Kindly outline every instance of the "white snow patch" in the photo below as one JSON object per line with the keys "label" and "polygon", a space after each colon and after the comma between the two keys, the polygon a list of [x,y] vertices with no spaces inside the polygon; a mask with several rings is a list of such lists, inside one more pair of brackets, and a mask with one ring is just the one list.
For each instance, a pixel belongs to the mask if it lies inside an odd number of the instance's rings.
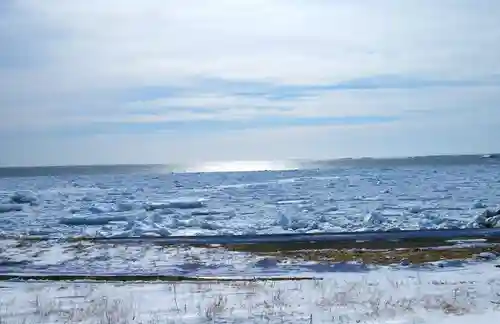
{"label": "white snow patch", "polygon": [[[371,323],[410,324],[495,323],[499,317],[500,285],[497,271],[489,264],[453,271],[446,269],[436,271],[395,270],[383,269],[366,273],[340,272],[323,276],[322,280],[298,281],[278,281],[169,283],[145,283],[47,282],[3,282],[0,291],[0,318],[7,323],[45,323],[50,322],[111,323],[161,323],[166,320],[177,323],[303,323]],[[194,261],[184,263],[182,268],[188,271],[197,269],[199,262]],[[254,265],[265,268],[276,264],[273,259],[265,259]]]}

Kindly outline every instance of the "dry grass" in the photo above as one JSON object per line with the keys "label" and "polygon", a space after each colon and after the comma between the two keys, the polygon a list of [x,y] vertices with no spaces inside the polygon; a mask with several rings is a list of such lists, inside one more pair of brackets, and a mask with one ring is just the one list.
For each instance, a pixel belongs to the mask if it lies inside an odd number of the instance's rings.
{"label": "dry grass", "polygon": [[[387,320],[402,316],[437,313],[452,316],[458,316],[485,310],[498,310],[500,306],[500,282],[496,280],[478,287],[477,282],[436,280],[425,282],[415,279],[376,281],[361,278],[352,282],[326,280],[303,282],[195,283],[189,284],[173,283],[138,286],[132,284],[117,286],[102,284],[55,283],[42,285],[26,283],[24,298],[20,293],[12,294],[10,300],[0,295],[0,324],[35,323],[77,323],[122,324],[137,323],[150,324],[173,323],[363,323],[376,319]],[[489,287],[490,291],[484,291],[484,287]]]}
{"label": "dry grass", "polygon": [[48,298],[37,294],[31,302],[31,307],[24,310],[16,312],[12,311],[13,302],[9,303],[11,307],[4,307],[0,312],[0,324],[23,323],[29,324],[40,323],[87,323],[110,324],[122,324],[137,323],[135,304],[130,299],[112,298],[105,296],[99,298],[86,301],[86,303],[79,303],[77,299],[68,303],[56,298]]}
{"label": "dry grass", "polygon": [[452,248],[441,249],[427,248],[399,249],[382,249],[378,250],[358,249],[332,249],[310,250],[281,251],[264,253],[263,255],[276,257],[279,259],[290,259],[310,261],[343,262],[356,261],[371,264],[387,265],[397,263],[404,261],[414,264],[421,264],[435,261],[461,259],[459,260],[469,259],[483,252],[492,252],[500,255],[500,246],[492,246],[490,247]]}
{"label": "dry grass", "polygon": [[218,295],[215,299],[213,299],[205,310],[205,318],[209,321],[214,321],[218,316],[223,314],[226,310],[227,301],[227,297],[226,297],[222,295]]}

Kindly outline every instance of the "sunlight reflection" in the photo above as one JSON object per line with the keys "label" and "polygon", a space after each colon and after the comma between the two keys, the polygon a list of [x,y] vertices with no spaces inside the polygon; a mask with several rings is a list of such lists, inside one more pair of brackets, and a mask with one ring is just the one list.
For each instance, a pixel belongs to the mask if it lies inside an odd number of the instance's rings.
{"label": "sunlight reflection", "polygon": [[191,167],[186,170],[188,172],[240,172],[263,171],[268,171],[291,170],[297,169],[297,167],[290,162],[278,161],[226,161],[222,162],[209,162],[197,165]]}

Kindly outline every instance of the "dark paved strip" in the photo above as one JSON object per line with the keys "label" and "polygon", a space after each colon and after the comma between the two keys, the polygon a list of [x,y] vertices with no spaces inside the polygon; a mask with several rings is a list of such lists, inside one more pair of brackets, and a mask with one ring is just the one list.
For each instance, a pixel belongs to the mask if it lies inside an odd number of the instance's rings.
{"label": "dark paved strip", "polygon": [[111,237],[107,238],[87,237],[57,239],[46,237],[29,237],[21,239],[27,241],[47,241],[70,242],[86,241],[97,243],[130,244],[181,245],[199,245],[197,246],[247,244],[251,245],[258,244],[280,244],[284,245],[297,244],[342,245],[346,247],[385,242],[389,245],[398,246],[402,244],[409,244],[429,246],[442,244],[448,240],[458,240],[485,239],[489,242],[500,242],[500,228],[481,228],[479,229],[450,229],[426,230],[380,231],[348,232],[322,233],[297,233],[250,235],[177,236],[161,237]]}
{"label": "dark paved strip", "polygon": [[[258,243],[226,244],[221,246],[231,251],[267,253],[303,250],[329,250],[333,249],[338,250],[358,250],[362,249],[373,250],[400,249],[415,249],[443,247],[460,247],[457,242],[433,238],[428,239],[424,238],[423,239],[401,240],[389,240],[359,241],[316,241],[294,242],[280,242]],[[489,247],[494,246],[500,243],[500,238],[494,238],[478,243],[468,243],[468,246],[477,247]],[[200,247],[212,247],[208,245]]]}
{"label": "dark paved strip", "polygon": [[278,243],[324,242],[345,242],[378,241],[429,240],[432,239],[441,240],[476,239],[480,238],[487,239],[500,239],[500,228],[486,228],[482,229],[456,229],[422,230],[383,231],[347,232],[321,233],[297,233],[275,234],[251,235],[225,235],[203,236],[173,236],[158,238],[146,238],[136,237],[122,238],[118,237],[114,238],[90,238],[89,240],[95,242],[117,243],[138,242],[145,242],[163,244],[179,244],[198,245],[217,244],[221,245],[234,244]]}
{"label": "dark paved strip", "polygon": [[143,274],[132,274],[128,275],[116,274],[103,275],[93,274],[57,274],[31,273],[2,273],[0,276],[0,281],[16,280],[20,281],[87,281],[110,282],[242,282],[265,281],[292,281],[315,280],[321,280],[321,278],[311,277],[297,277],[293,276],[285,277],[252,277],[246,278],[236,277],[232,278],[228,277],[205,277],[183,276],[167,275]]}

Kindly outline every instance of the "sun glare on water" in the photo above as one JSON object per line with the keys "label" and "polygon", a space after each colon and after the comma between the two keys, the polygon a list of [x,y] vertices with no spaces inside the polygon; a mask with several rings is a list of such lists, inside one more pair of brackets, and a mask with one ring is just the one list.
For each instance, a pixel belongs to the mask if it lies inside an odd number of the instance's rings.
{"label": "sun glare on water", "polygon": [[240,172],[263,171],[271,171],[290,170],[297,169],[297,167],[288,162],[272,161],[226,161],[224,162],[209,162],[197,165],[187,169],[186,172]]}

